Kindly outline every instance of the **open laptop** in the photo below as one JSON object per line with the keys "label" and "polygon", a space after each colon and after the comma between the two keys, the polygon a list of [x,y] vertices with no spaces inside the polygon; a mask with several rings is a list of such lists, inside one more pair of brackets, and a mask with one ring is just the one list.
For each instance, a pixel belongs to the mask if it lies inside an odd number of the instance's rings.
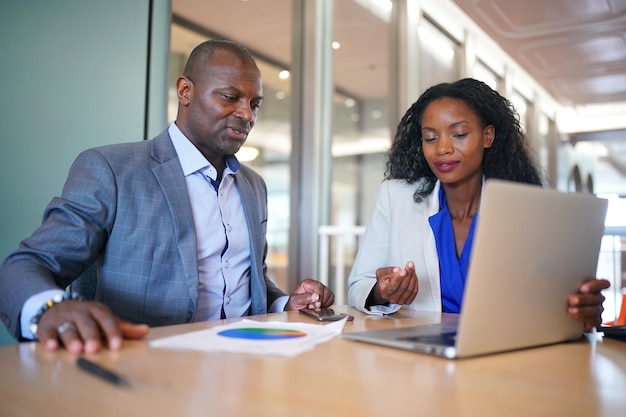
{"label": "open laptop", "polygon": [[583,325],[567,314],[567,296],[575,292],[585,277],[595,277],[608,201],[588,194],[566,193],[534,186],[497,180],[487,180],[484,188],[465,290],[462,311],[458,322],[346,333],[342,338],[452,358],[460,358],[557,343],[580,338],[583,333]]}

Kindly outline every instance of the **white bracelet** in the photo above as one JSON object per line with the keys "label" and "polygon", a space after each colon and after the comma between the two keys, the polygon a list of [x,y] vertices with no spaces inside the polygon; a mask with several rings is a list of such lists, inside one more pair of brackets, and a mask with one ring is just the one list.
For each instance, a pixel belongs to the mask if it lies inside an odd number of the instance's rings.
{"label": "white bracelet", "polygon": [[38,324],[41,317],[47,310],[56,305],[64,301],[69,300],[79,300],[83,299],[78,294],[74,293],[63,293],[65,294],[60,294],[50,299],[41,307],[33,318],[32,318],[28,327],[31,332],[35,337],[38,329]]}

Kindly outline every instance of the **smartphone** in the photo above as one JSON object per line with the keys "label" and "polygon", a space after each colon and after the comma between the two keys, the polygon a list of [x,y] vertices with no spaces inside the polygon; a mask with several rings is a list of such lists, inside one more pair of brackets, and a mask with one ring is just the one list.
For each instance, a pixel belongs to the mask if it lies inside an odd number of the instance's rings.
{"label": "smartphone", "polygon": [[621,340],[626,341],[626,326],[622,325],[608,326],[602,326],[600,327],[599,331],[603,332],[605,337],[618,339]]}
{"label": "smartphone", "polygon": [[337,321],[347,317],[349,322],[353,320],[353,316],[343,313],[336,313],[333,309],[329,308],[323,308],[319,309],[303,309],[299,310],[301,313],[318,321]]}

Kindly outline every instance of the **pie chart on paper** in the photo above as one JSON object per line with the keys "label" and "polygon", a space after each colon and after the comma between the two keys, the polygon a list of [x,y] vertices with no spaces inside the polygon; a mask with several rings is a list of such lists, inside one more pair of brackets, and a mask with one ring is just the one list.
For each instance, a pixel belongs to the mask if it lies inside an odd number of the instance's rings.
{"label": "pie chart on paper", "polygon": [[282,329],[260,328],[236,328],[234,329],[229,329],[218,332],[217,334],[224,337],[251,340],[281,340],[299,338],[308,335],[304,332],[296,330]]}

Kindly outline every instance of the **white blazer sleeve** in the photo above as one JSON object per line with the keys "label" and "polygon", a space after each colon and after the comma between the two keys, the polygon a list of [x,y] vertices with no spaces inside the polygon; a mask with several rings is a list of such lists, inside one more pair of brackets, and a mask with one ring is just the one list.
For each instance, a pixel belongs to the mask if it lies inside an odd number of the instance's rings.
{"label": "white blazer sleeve", "polygon": [[371,310],[365,309],[365,302],[376,282],[375,272],[379,267],[389,266],[390,258],[390,235],[391,231],[390,220],[390,199],[388,182],[384,181],[380,186],[372,216],[361,241],[353,267],[348,280],[348,304],[360,311],[371,314],[393,313],[399,309],[400,305],[377,306]]}
{"label": "white blazer sleeve", "polygon": [[379,306],[372,306],[370,311],[365,308],[365,302],[376,282],[375,273],[378,268],[390,266],[397,266],[402,268],[410,261],[414,262],[418,279],[418,294],[411,304],[402,307],[410,310],[433,311],[441,311],[441,300],[438,259],[434,237],[428,221],[429,216],[438,211],[438,184],[430,196],[418,203],[414,199],[414,193],[418,186],[402,180],[389,180],[382,183],[379,189],[373,213],[360,244],[353,268],[348,279],[348,304],[360,311],[370,314],[387,314],[397,311],[401,306],[393,305],[383,308]]}

